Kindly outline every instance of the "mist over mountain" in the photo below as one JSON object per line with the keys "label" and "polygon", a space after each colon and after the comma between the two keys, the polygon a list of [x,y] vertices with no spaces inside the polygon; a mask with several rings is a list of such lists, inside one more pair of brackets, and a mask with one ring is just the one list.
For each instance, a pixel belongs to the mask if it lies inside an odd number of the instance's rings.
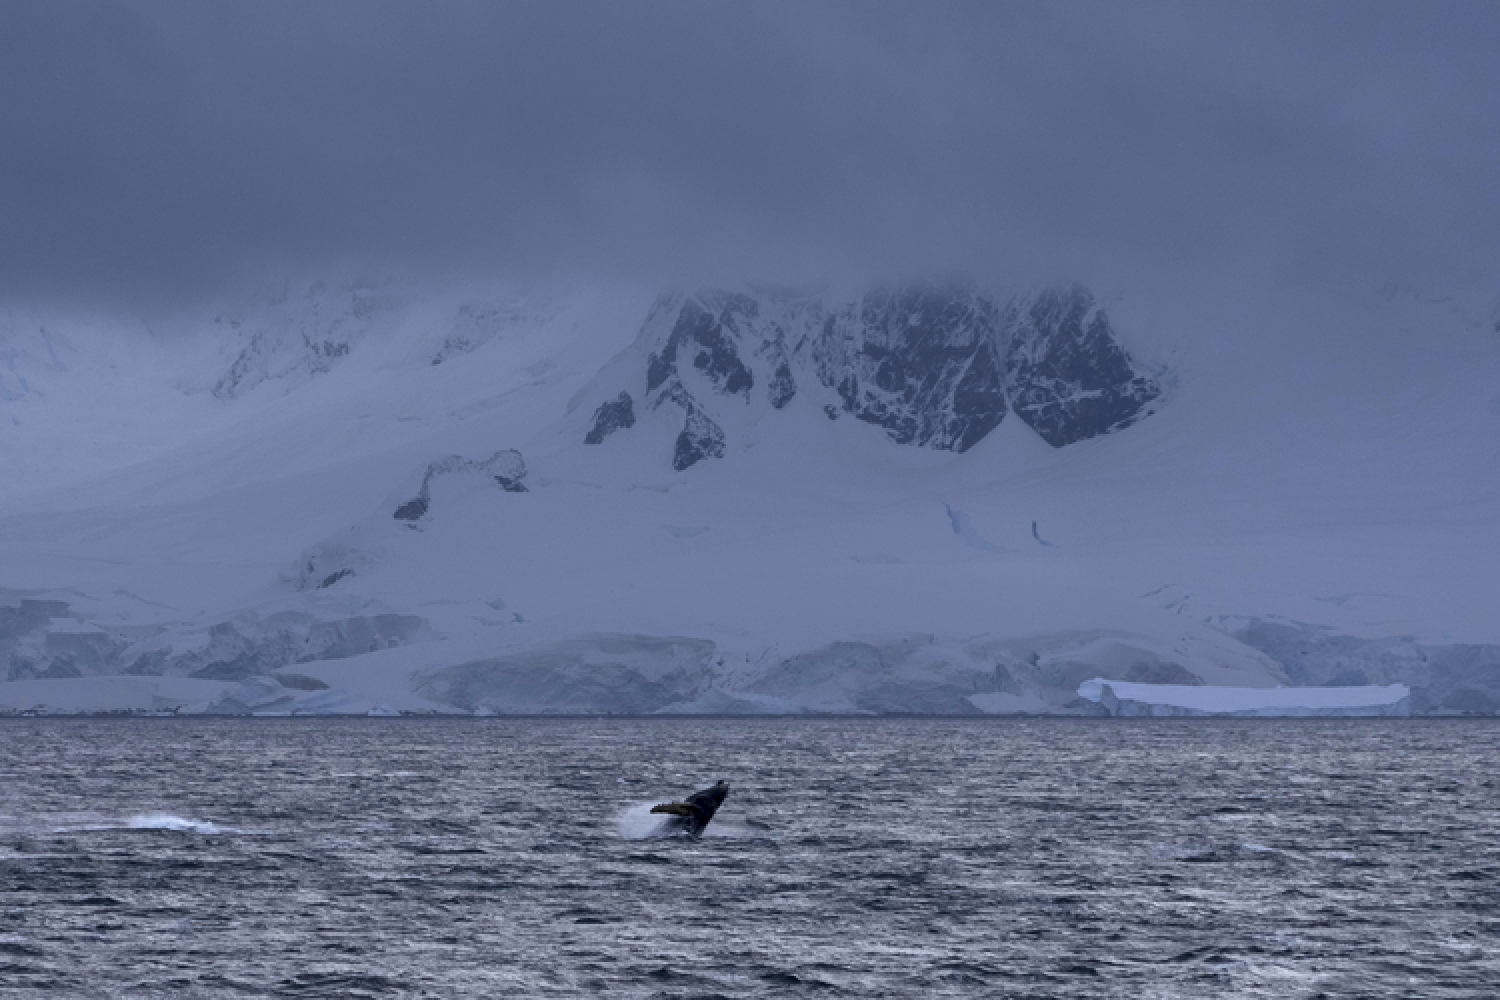
{"label": "mist over mountain", "polygon": [[1500,711],[1500,652],[1488,569],[1500,554],[1500,117],[1494,5],[1322,4],[594,4],[16,4],[0,8],[0,707],[10,709],[254,712],[858,712],[1164,714],[1201,710],[1489,714]]}

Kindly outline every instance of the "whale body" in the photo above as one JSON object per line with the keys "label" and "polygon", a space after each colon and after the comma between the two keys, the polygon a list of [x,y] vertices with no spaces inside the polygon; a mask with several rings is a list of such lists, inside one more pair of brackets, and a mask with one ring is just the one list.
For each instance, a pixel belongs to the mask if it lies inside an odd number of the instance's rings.
{"label": "whale body", "polygon": [[728,794],[729,786],[726,781],[720,780],[710,788],[694,793],[682,801],[655,805],[650,812],[654,814],[667,814],[670,818],[664,826],[664,832],[676,833],[680,832],[695,837],[700,836]]}

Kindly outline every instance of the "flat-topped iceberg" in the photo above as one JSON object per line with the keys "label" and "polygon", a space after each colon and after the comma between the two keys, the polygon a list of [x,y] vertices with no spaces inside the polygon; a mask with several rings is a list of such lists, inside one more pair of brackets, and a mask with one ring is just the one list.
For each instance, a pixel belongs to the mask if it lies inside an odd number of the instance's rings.
{"label": "flat-topped iceberg", "polygon": [[1151,684],[1095,678],[1079,684],[1078,696],[1101,705],[1112,716],[1232,715],[1237,716],[1385,716],[1410,714],[1410,689],[1403,684],[1323,687],[1286,687],[1258,688],[1200,685]]}

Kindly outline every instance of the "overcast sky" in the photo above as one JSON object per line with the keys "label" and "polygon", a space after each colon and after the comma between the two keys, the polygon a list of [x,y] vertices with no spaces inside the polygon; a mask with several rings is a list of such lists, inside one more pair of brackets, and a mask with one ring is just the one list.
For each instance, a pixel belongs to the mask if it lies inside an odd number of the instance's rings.
{"label": "overcast sky", "polygon": [[1500,257],[1500,3],[1118,3],[718,3],[420,2],[86,3],[9,0],[0,6],[0,292],[14,299],[128,295],[173,300],[215,293],[269,271],[316,272],[355,263],[435,274],[554,273],[676,282],[685,276],[771,278],[962,271],[984,277],[1193,275],[1210,268],[1332,283],[1492,270]]}

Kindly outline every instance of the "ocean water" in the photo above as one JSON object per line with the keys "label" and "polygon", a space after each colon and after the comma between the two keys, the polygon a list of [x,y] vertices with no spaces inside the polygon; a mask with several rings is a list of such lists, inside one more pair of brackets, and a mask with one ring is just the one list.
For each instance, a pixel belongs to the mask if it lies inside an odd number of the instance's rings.
{"label": "ocean water", "polygon": [[[1492,720],[967,720],[897,719],[328,720],[10,720],[0,722],[0,996],[9,997],[1129,997],[1500,997],[1500,725]],[[679,797],[723,777],[733,788],[703,840],[652,837],[651,803]]]}

